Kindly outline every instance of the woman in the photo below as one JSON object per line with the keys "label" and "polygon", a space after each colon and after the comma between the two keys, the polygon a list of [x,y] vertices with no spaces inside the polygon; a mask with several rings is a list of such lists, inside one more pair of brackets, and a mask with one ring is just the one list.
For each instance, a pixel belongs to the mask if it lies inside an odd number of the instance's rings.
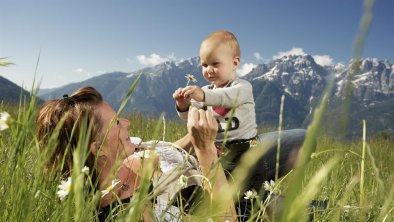
{"label": "woman", "polygon": [[[50,159],[47,170],[55,170],[59,169],[63,176],[70,176],[73,169],[73,152],[82,136],[90,135],[88,145],[86,164],[93,172],[93,180],[97,182],[97,189],[104,190],[111,185],[111,181],[119,180],[113,191],[103,196],[100,201],[100,207],[105,212],[105,208],[119,199],[123,202],[128,202],[140,185],[141,173],[141,168],[146,168],[153,162],[153,168],[159,167],[161,171],[158,175],[166,175],[167,178],[177,172],[188,176],[201,175],[210,178],[211,167],[215,165],[215,183],[207,183],[213,187],[206,188],[213,198],[226,188],[227,182],[224,172],[220,164],[215,164],[218,160],[214,143],[218,127],[216,122],[210,113],[202,110],[191,109],[189,114],[188,127],[188,135],[173,144],[167,143],[161,143],[156,150],[157,156],[153,155],[153,161],[145,161],[139,154],[143,151],[136,152],[137,146],[131,142],[127,131],[130,124],[129,120],[118,117],[114,110],[105,102],[99,92],[91,87],[85,87],[78,90],[69,97],[65,95],[63,99],[47,101],[39,111],[37,119],[37,135],[42,148],[47,147],[52,133],[56,131],[56,126],[62,123],[57,140],[57,145]],[[225,209],[219,216],[224,220],[234,221],[236,216],[233,202],[229,201],[223,209]],[[163,190],[158,197],[168,194],[173,198],[175,192],[181,191],[182,187],[177,186],[173,189],[178,180],[169,180]],[[157,206],[161,202],[157,200],[154,204],[155,216],[170,220],[174,211],[168,212],[161,206]],[[179,161],[176,157],[167,159],[167,163],[182,162],[180,168],[166,168],[162,166],[163,159],[160,159],[166,154],[180,157],[184,161]],[[193,145],[198,162],[180,148]],[[201,180],[187,181],[186,186],[204,186]],[[145,209],[142,216],[145,222],[153,219]],[[176,217],[180,217],[180,213],[175,210]],[[161,182],[159,177],[155,182]],[[149,176],[155,178],[153,174]]]}

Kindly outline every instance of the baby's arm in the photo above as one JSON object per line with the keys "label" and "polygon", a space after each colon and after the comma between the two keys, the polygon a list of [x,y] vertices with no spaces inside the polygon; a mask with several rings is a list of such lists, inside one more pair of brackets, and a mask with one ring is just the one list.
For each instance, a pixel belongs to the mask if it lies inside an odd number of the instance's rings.
{"label": "baby's arm", "polygon": [[249,82],[245,81],[239,81],[241,82],[236,82],[233,86],[224,88],[217,88],[212,90],[204,88],[205,101],[205,105],[210,106],[218,106],[228,108],[235,106],[233,105],[238,106],[245,103],[249,102],[253,102],[253,93],[252,86]]}
{"label": "baby's arm", "polygon": [[182,89],[182,93],[185,98],[193,99],[199,102],[204,102],[204,91],[198,86],[188,86]]}
{"label": "baby's arm", "polygon": [[200,87],[196,86],[188,86],[184,88],[180,88],[174,92],[173,97],[176,101],[176,110],[179,117],[184,120],[187,120],[188,116],[188,112],[189,108],[191,105],[196,107],[200,109],[204,107],[203,100],[204,102],[204,93],[202,89]]}

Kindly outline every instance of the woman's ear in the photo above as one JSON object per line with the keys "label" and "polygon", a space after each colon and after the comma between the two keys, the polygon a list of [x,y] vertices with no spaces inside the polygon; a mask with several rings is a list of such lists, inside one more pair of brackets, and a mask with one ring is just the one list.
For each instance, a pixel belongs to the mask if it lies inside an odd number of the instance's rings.
{"label": "woman's ear", "polygon": [[96,141],[93,141],[90,145],[90,152],[95,156],[97,156],[98,149],[99,147],[97,145]]}

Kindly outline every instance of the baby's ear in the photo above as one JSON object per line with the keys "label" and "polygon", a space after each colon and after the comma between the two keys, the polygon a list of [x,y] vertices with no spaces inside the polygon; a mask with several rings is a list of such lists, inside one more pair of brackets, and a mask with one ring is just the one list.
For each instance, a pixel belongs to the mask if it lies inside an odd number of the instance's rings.
{"label": "baby's ear", "polygon": [[240,57],[239,56],[235,56],[233,60],[233,64],[236,69],[239,65],[240,63]]}

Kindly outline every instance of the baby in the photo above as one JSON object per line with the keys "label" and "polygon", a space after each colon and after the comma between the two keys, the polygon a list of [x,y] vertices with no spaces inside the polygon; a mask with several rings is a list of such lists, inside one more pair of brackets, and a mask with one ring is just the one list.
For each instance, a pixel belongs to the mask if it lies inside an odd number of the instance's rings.
{"label": "baby", "polygon": [[202,68],[202,73],[204,77],[210,84],[202,87],[194,86],[188,86],[178,89],[172,94],[176,102],[176,109],[179,116],[183,119],[187,119],[188,110],[190,105],[203,109],[207,109],[211,111],[219,124],[219,130],[216,138],[216,142],[218,149],[218,155],[227,155],[229,152],[234,154],[235,158],[230,160],[228,165],[223,166],[231,172],[239,158],[252,144],[257,141],[257,126],[255,118],[255,105],[252,90],[252,85],[247,81],[236,77],[236,70],[240,63],[240,47],[236,38],[231,32],[225,31],[216,31],[205,38],[200,47],[200,60]]}

